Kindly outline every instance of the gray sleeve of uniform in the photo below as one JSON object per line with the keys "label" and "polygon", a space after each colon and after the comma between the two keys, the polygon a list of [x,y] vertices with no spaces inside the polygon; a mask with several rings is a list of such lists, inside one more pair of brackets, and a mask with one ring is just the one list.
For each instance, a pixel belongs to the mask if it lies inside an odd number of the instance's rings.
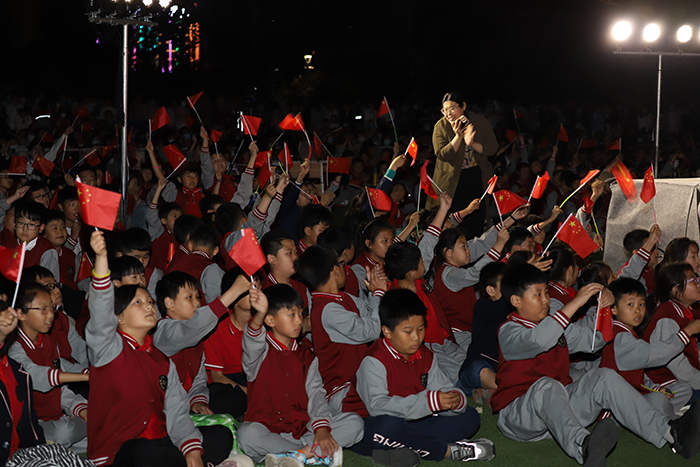
{"label": "gray sleeve of uniform", "polygon": [[162,279],[163,275],[163,271],[155,267],[148,284],[147,289],[151,297],[156,297],[156,287],[158,282]]}
{"label": "gray sleeve of uniform", "polygon": [[621,371],[625,371],[649,368],[665,365],[675,356],[682,352],[689,339],[680,332],[665,340],[648,343],[641,339],[637,339],[629,333],[623,332],[618,333],[614,340],[615,358],[617,366]]}
{"label": "gray sleeve of uniform", "polygon": [[177,189],[172,181],[171,183],[169,180],[165,187],[161,193],[161,198],[167,202],[174,202],[177,197]]}
{"label": "gray sleeve of uniform", "polygon": [[584,205],[577,210],[575,215],[576,219],[580,222],[584,229],[586,229],[586,228],[590,222],[589,214],[585,213],[584,211],[585,205]]}
{"label": "gray sleeve of uniform", "polygon": [[531,329],[512,322],[507,322],[502,325],[498,334],[498,339],[501,353],[506,360],[526,360],[536,357],[537,355],[550,349],[555,345],[564,332],[565,327],[568,323],[568,317],[559,311],[544,318],[536,327]]}
{"label": "gray sleeve of uniform", "polygon": [[557,299],[552,298],[551,300],[550,298],[550,304],[549,313],[552,314],[562,309],[563,309],[564,305],[562,302]]}
{"label": "gray sleeve of uniform", "polygon": [[210,303],[221,295],[221,282],[225,272],[215,263],[206,267],[202,273],[201,280],[202,289],[204,293],[206,302]]}
{"label": "gray sleeve of uniform", "polygon": [[264,230],[260,236],[264,235],[265,233],[269,232],[272,225],[276,219],[281,207],[281,203],[283,194],[278,192],[269,205],[267,213],[267,217],[264,224]]}
{"label": "gray sleeve of uniform", "polygon": [[359,345],[374,341],[379,337],[381,330],[381,326],[378,313],[378,309],[380,296],[371,296],[368,301],[364,301],[351,296],[355,301],[360,312],[359,316],[355,313],[346,309],[339,304],[332,302],[326,305],[321,318],[323,327],[331,340],[336,343]]}
{"label": "gray sleeve of uniform", "polygon": [[207,376],[205,366],[205,356],[203,353],[201,360],[199,369],[197,374],[193,380],[191,387],[188,394],[190,407],[196,403],[203,403],[208,405],[209,401],[209,390],[207,386]]}
{"label": "gray sleeve of uniform", "polygon": [[[693,389],[700,389],[700,372],[691,365],[684,354],[679,354],[667,364],[667,368],[674,374],[678,380],[688,383]],[[663,318],[658,321],[650,339],[650,343],[654,343],[660,341],[665,341],[680,331],[678,324],[673,320],[669,318]]]}
{"label": "gray sleeve of uniform", "polygon": [[67,414],[79,417],[79,412],[88,407],[86,399],[70,390],[67,386],[61,386],[61,393],[60,402],[62,410]]}
{"label": "gray sleeve of uniform", "polygon": [[[604,347],[606,343],[601,333],[595,330],[596,324],[596,314],[597,306],[591,306],[584,317],[578,321],[572,322],[565,328],[565,336],[567,341],[567,345],[570,353],[580,352],[591,353]],[[592,342],[595,334],[595,344]]]}
{"label": "gray sleeve of uniform", "polygon": [[11,206],[10,205],[7,201],[7,196],[3,195],[5,194],[0,193],[0,229],[1,231],[4,227],[3,221],[7,211],[9,210]]}
{"label": "gray sleeve of uniform", "polygon": [[435,356],[428,374],[427,389],[431,391],[455,392],[459,394],[461,402],[457,408],[447,411],[442,412],[442,415],[447,415],[447,416],[460,414],[465,412],[467,405],[467,398],[463,391],[455,387],[453,382],[447,377],[439,366],[438,360]]}
{"label": "gray sleeve of uniform", "polygon": [[49,270],[53,274],[54,278],[57,282],[60,282],[60,269],[59,262],[58,253],[56,249],[53,248],[43,253],[40,260],[40,266],[42,266]]}
{"label": "gray sleeve of uniform", "polygon": [[365,269],[363,265],[358,264],[354,264],[350,267],[357,277],[358,283],[358,290],[359,298],[363,299],[367,299],[369,292],[367,287],[364,282],[365,279],[367,279],[367,274]]}
{"label": "gray sleeve of uniform", "polygon": [[434,249],[439,239],[441,231],[439,228],[431,224],[428,227],[418,244],[424,264],[426,268],[429,268],[434,256]]}
{"label": "gray sleeve of uniform", "polygon": [[69,320],[68,340],[71,347],[71,354],[74,359],[86,368],[89,368],[89,360],[87,354],[87,346],[83,338],[79,334],[75,328],[73,322]]}
{"label": "gray sleeve of uniform", "polygon": [[215,173],[212,162],[211,157],[210,148],[206,148],[206,152],[202,147],[200,151],[200,156],[201,176],[202,186],[207,190],[212,190],[215,183]]}
{"label": "gray sleeve of uniform", "polygon": [[266,231],[266,220],[268,216],[268,213],[262,213],[257,206],[250,212],[250,214],[248,217],[248,226],[253,229],[254,233],[256,234],[257,238],[261,238]]}
{"label": "gray sleeve of uniform", "polygon": [[473,266],[469,268],[464,268],[448,267],[444,268],[441,276],[444,284],[451,292],[458,292],[467,287],[475,285],[479,282],[480,270],[486,265],[494,262],[494,258],[489,255],[485,255]]}
{"label": "gray sleeve of uniform", "polygon": [[242,340],[242,368],[246,376],[248,381],[255,381],[258,372],[268,352],[268,346],[266,340],[266,331],[264,325],[258,330],[252,329],[248,323],[245,328]]}
{"label": "gray sleeve of uniform", "polygon": [[[622,278],[624,277],[633,279],[638,280],[642,274],[648,262],[649,258],[644,259],[644,253],[640,254],[643,250],[639,249],[630,259],[628,264],[620,270],[618,277]],[[647,252],[646,255],[650,255]]]}
{"label": "gray sleeve of uniform", "polygon": [[9,349],[8,356],[18,362],[31,377],[33,389],[40,392],[44,393],[48,392],[55,387],[59,386],[58,379],[58,372],[60,371],[50,367],[37,365],[28,357],[24,349],[19,342],[15,342]]}
{"label": "gray sleeve of uniform", "polygon": [[485,232],[481,237],[468,240],[467,245],[470,251],[472,258],[479,258],[487,253],[496,243],[498,233],[498,229],[494,226]]}
{"label": "gray sleeve of uniform", "polygon": [[322,426],[330,428],[330,422],[332,415],[328,405],[322,378],[319,371],[319,362],[316,356],[313,360],[307,372],[305,387],[308,399],[307,410],[313,430]]}
{"label": "gray sleeve of uniform", "polygon": [[198,308],[190,320],[163,319],[158,322],[156,330],[153,336],[153,342],[156,347],[167,356],[171,357],[183,349],[195,346],[217,326],[219,317],[212,310],[209,305]]}
{"label": "gray sleeve of uniform", "polygon": [[172,441],[174,445],[182,451],[183,455],[194,449],[201,449],[202,435],[195,427],[190,417],[190,410],[189,399],[180,381],[175,364],[169,360],[170,367],[169,368],[167,388],[165,392],[164,407],[167,434]]}
{"label": "gray sleeve of uniform", "polygon": [[152,241],[156,240],[164,231],[164,227],[159,218],[157,206],[151,203],[150,203],[145,215],[147,225],[149,234]]}
{"label": "gray sleeve of uniform", "polygon": [[253,169],[246,168],[241,177],[236,192],[235,192],[231,201],[236,204],[238,204],[243,210],[247,207],[253,192],[253,187],[254,173]]}
{"label": "gray sleeve of uniform", "polygon": [[88,304],[91,314],[85,330],[86,342],[88,349],[88,356],[92,366],[99,367],[106,365],[116,358],[121,353],[123,346],[123,341],[117,332],[118,324],[118,318],[114,312],[114,288],[109,277],[97,279],[93,277],[88,300]]}
{"label": "gray sleeve of uniform", "polygon": [[76,363],[72,363],[64,358],[60,358],[60,362],[61,370],[65,372],[74,373],[83,373],[88,367],[78,362]]}

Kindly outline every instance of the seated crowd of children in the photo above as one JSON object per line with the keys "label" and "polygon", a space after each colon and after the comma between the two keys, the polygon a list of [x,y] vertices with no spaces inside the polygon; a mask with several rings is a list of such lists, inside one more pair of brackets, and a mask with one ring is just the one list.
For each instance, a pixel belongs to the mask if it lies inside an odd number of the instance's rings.
{"label": "seated crowd of children", "polygon": [[[7,250],[26,249],[20,283],[0,283],[0,393],[4,400],[0,461],[49,441],[86,456],[96,466],[251,466],[254,461],[270,467],[340,466],[345,448],[391,467],[414,466],[425,460],[489,461],[497,455],[493,441],[479,436],[480,416],[473,403],[492,406],[502,435],[521,442],[554,438],[568,456],[587,466],[604,466],[617,441],[618,423],[657,448],[667,445],[685,459],[694,456],[700,447],[700,391],[698,244],[689,238],[672,239],[659,263],[657,243],[662,234],[659,226],[629,232],[623,243],[629,260],[616,275],[608,264],[579,257],[559,240],[540,257],[546,229],[563,211],[556,206],[547,220],[528,214],[528,204],[512,211],[477,238],[468,238],[460,227],[481,204],[477,199],[462,211],[453,212],[451,197],[442,193],[437,208],[406,216],[404,228],[396,227],[361,194],[339,223],[330,207],[333,195],[314,197],[315,186],[304,181],[310,166],[305,161],[295,182],[284,173],[266,183],[254,169],[258,147],[252,142],[250,162],[238,180],[222,173],[227,160],[209,153],[209,135],[202,129],[201,167],[185,162],[170,181],[162,172],[152,143],[147,148],[157,182],[148,187],[138,173],[130,174],[128,219],[116,218],[113,231],[100,231],[83,223],[78,192],[69,176],[50,186],[35,179],[7,188],[0,197],[3,218],[0,243]],[[253,229],[267,264],[251,276],[229,254],[243,236],[243,229]],[[407,156],[396,155],[380,184],[391,195],[393,176]],[[96,186],[101,182],[95,169],[85,164],[76,171],[84,184]],[[576,215],[586,226],[591,212],[582,207]],[[608,318],[611,336],[599,325]],[[595,182],[593,192],[602,193],[602,182]]]}

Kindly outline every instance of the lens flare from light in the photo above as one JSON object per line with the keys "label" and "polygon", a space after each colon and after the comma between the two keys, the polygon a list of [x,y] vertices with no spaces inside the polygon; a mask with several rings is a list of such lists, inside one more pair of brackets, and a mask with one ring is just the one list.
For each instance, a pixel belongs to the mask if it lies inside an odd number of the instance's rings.
{"label": "lens flare from light", "polygon": [[172,0],[159,0],[159,3],[162,8],[166,8],[170,5],[171,1]]}
{"label": "lens flare from light", "polygon": [[623,41],[629,38],[631,34],[632,28],[629,22],[625,21],[620,21],[613,26],[612,32],[613,38],[617,41]]}
{"label": "lens flare from light", "polygon": [[657,40],[660,36],[660,28],[657,24],[651,23],[644,27],[643,33],[643,37],[644,41],[649,42],[653,42]]}
{"label": "lens flare from light", "polygon": [[679,42],[685,43],[689,41],[692,37],[692,27],[688,25],[683,25],[678,29],[677,34],[677,38]]}
{"label": "lens flare from light", "polygon": [[154,0],[142,0],[144,5],[144,6],[149,7],[152,5],[153,1]]}

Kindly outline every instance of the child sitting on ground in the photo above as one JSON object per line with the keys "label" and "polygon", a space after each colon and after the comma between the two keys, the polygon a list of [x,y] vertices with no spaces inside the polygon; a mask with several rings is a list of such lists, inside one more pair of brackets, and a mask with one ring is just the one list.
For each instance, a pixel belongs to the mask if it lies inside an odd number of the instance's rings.
{"label": "child sitting on ground", "polygon": [[297,272],[294,264],[297,259],[297,249],[291,236],[281,231],[270,231],[264,235],[260,241],[261,248],[266,257],[268,266],[270,271],[260,285],[264,289],[270,286],[278,283],[282,283],[290,285],[300,294],[304,302],[303,310],[308,317],[310,297],[307,287],[302,283],[292,278]]}
{"label": "child sitting on ground", "polygon": [[358,279],[354,272],[350,267],[355,255],[355,251],[352,234],[342,227],[330,227],[318,236],[317,241],[319,245],[327,246],[336,251],[339,261],[345,272],[345,281],[344,292],[351,293],[347,290],[359,291]]}

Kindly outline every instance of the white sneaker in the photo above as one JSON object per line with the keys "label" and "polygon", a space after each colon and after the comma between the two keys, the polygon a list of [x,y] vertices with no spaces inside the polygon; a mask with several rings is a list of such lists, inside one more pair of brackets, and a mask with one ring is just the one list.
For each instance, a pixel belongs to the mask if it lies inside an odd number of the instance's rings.
{"label": "white sneaker", "polygon": [[495,447],[492,441],[485,439],[478,439],[470,441],[465,439],[449,445],[451,452],[450,459],[458,461],[491,461],[495,456]]}

